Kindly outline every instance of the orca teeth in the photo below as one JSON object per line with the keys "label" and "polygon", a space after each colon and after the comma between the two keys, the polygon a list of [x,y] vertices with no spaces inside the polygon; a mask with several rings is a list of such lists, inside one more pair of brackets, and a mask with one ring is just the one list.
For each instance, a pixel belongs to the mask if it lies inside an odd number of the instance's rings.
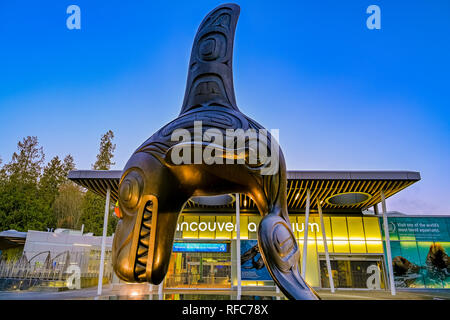
{"label": "orca teeth", "polygon": [[146,221],[150,220],[151,221],[152,216],[152,212],[145,211],[144,213],[143,220]]}
{"label": "orca teeth", "polygon": [[145,265],[142,265],[138,263],[136,263],[135,270],[136,273],[139,274],[145,273],[146,269]]}
{"label": "orca teeth", "polygon": [[150,230],[144,227],[144,226],[141,228],[140,235],[141,237],[145,237],[150,234]]}
{"label": "orca teeth", "polygon": [[145,281],[146,277],[146,274],[144,273],[140,274],[138,276],[139,281],[140,280]]}
{"label": "orca teeth", "polygon": [[138,258],[138,260],[141,264],[146,265],[147,263],[148,255],[146,254]]}
{"label": "orca teeth", "polygon": [[143,221],[143,225],[147,228],[150,229],[151,227],[151,220],[147,221],[149,220],[145,221]]}
{"label": "orca teeth", "polygon": [[150,234],[149,234],[144,238],[140,239],[140,244],[141,244],[147,247],[148,249],[150,240]]}
{"label": "orca teeth", "polygon": [[148,248],[144,246],[140,245],[139,246],[137,254],[139,256],[141,256],[147,253],[148,252]]}
{"label": "orca teeth", "polygon": [[146,281],[146,271],[148,256],[149,247],[151,232],[152,217],[153,203],[150,201],[145,207],[143,214],[141,227],[139,231],[138,248],[136,254],[135,275],[138,281]]}

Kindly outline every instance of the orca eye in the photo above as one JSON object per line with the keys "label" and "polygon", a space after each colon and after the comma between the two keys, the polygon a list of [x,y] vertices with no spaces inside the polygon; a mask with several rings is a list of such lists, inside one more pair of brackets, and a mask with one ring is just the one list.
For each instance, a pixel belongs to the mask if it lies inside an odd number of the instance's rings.
{"label": "orca eye", "polygon": [[135,208],[139,201],[142,193],[143,185],[143,181],[141,175],[135,171],[130,171],[123,179],[119,187],[119,198],[122,204],[126,207],[130,209]]}

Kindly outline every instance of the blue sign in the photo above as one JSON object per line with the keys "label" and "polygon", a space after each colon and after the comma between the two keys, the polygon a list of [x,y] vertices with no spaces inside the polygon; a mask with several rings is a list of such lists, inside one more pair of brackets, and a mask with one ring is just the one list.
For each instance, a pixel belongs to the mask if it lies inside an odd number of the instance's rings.
{"label": "blue sign", "polygon": [[200,243],[182,242],[178,242],[173,244],[173,252],[227,252],[227,243]]}
{"label": "blue sign", "polygon": [[244,280],[264,281],[273,280],[264,264],[262,257],[259,251],[257,240],[241,240],[241,279]]}

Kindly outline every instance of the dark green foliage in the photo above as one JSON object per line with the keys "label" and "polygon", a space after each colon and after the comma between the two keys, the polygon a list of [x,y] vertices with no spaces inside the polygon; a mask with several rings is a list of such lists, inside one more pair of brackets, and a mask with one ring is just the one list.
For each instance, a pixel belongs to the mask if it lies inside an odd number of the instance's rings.
{"label": "dark green foliage", "polygon": [[43,230],[54,227],[55,220],[51,210],[51,198],[43,195],[47,193],[47,189],[39,184],[39,180],[41,176],[43,162],[45,158],[42,147],[39,147],[37,138],[28,136],[18,143],[18,151],[13,154],[11,161],[2,168],[0,175],[0,230],[14,229],[19,231],[36,230]]}
{"label": "dark green foliage", "polygon": [[[91,232],[98,236],[102,236],[104,214],[105,206],[105,199],[89,191],[88,191],[84,197],[82,205],[82,212],[81,221],[85,226],[84,228],[85,232]],[[108,223],[107,235],[111,235],[114,233],[115,227],[117,223],[117,219],[113,212],[111,205],[109,214]]]}
{"label": "dark green foliage", "polygon": [[[67,179],[68,172],[75,169],[73,157],[69,154],[62,161],[57,155],[44,165],[45,156],[43,150],[39,145],[37,137],[29,136],[18,142],[18,151],[14,153],[10,162],[5,164],[0,170],[0,231],[12,229],[19,231],[37,230],[44,231],[55,227],[74,229],[80,229],[82,224],[85,224],[85,232],[92,232],[96,235],[102,234],[105,199],[88,191],[87,192]],[[109,170],[113,164],[112,159],[116,145],[111,142],[114,137],[113,131],[109,131],[101,137],[100,148],[97,160],[92,167],[96,170]],[[114,231],[117,220],[111,209],[108,227],[108,235],[111,235]]]}

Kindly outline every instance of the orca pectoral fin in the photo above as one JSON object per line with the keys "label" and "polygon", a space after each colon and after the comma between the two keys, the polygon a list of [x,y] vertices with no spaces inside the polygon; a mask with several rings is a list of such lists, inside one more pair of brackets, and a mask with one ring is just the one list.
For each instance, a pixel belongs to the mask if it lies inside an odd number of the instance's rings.
{"label": "orca pectoral fin", "polygon": [[310,287],[300,275],[298,266],[299,258],[299,248],[293,233],[289,226],[284,219],[275,214],[269,214],[263,218],[258,227],[258,242],[261,254],[270,274],[280,289],[289,299],[302,300],[316,300],[320,299],[316,292]]}

